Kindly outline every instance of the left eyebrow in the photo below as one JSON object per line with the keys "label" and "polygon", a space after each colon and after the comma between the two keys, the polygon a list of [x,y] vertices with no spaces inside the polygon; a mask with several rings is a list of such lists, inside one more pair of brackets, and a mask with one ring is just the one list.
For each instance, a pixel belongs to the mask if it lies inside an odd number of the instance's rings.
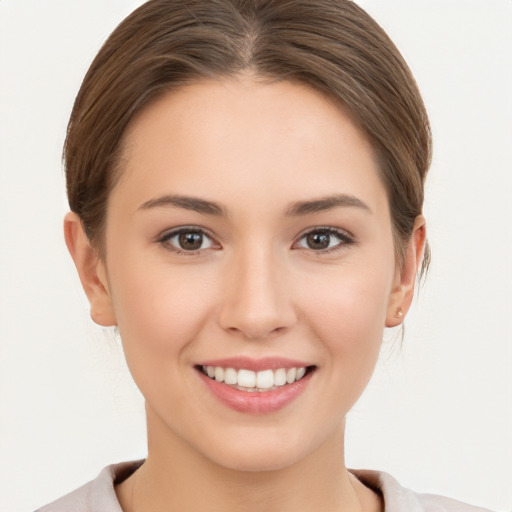
{"label": "left eyebrow", "polygon": [[197,212],[203,214],[217,216],[226,216],[226,211],[220,204],[195,197],[176,195],[166,195],[146,201],[138,209],[145,210],[158,207],[176,207]]}
{"label": "left eyebrow", "polygon": [[338,194],[311,200],[294,202],[287,208],[286,213],[287,216],[302,216],[321,212],[333,209],[339,207],[350,207],[359,208],[372,214],[372,212],[368,205],[355,196],[347,194]]}

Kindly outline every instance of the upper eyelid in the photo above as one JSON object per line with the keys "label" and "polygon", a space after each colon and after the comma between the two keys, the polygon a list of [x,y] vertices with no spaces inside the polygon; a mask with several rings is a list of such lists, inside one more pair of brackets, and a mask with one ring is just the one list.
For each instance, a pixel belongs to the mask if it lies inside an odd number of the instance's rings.
{"label": "upper eyelid", "polygon": [[194,225],[186,225],[167,229],[162,232],[157,236],[157,240],[162,241],[164,240],[185,232],[197,232],[207,236],[213,240],[213,241],[218,242],[216,236],[212,232],[205,228],[200,226]]}
{"label": "upper eyelid", "polygon": [[316,227],[309,228],[305,230],[298,235],[297,240],[299,240],[308,234],[313,233],[319,231],[323,231],[346,238],[353,240],[356,238],[352,233],[345,229],[340,228],[331,226],[314,226]]}

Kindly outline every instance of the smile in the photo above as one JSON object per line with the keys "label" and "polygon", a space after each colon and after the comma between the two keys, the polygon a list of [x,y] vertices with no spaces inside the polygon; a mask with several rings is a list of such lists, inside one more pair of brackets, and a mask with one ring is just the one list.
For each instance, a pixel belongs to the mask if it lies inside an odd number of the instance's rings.
{"label": "smile", "polygon": [[232,358],[216,361],[204,361],[195,366],[198,375],[203,383],[216,399],[226,406],[238,412],[260,415],[276,412],[292,403],[305,392],[318,369],[317,365],[308,365],[303,362],[277,358],[269,358],[257,360],[246,358]]}
{"label": "smile", "polygon": [[300,380],[306,375],[308,368],[306,367],[279,368],[274,370],[269,369],[258,371],[254,371],[247,369],[224,368],[219,366],[201,366],[202,373],[211,379],[216,381],[233,387],[241,391],[250,392],[259,392],[272,391],[288,384],[292,384]]}

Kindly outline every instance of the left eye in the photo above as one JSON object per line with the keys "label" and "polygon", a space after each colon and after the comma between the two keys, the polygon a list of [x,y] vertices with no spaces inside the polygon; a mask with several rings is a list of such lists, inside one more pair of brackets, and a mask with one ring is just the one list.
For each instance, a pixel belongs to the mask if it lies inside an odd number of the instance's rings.
{"label": "left eye", "polygon": [[300,238],[295,247],[297,247],[321,252],[335,249],[345,244],[351,243],[352,241],[348,236],[343,233],[333,229],[323,228],[319,229],[316,229],[305,234]]}
{"label": "left eye", "polygon": [[196,252],[214,247],[214,241],[206,233],[201,230],[193,229],[180,229],[182,230],[172,232],[167,234],[160,240],[162,243],[169,244],[173,250],[180,252]]}

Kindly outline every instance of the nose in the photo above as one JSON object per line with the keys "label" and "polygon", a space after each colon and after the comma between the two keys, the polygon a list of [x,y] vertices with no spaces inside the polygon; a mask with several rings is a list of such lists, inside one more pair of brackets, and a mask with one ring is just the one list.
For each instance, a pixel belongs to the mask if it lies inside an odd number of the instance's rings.
{"label": "nose", "polygon": [[261,340],[266,339],[272,335],[285,332],[296,322],[296,314],[291,295],[291,290],[287,283],[287,275],[285,262],[281,261],[269,250],[260,249],[255,251],[249,251],[235,256],[229,266],[229,279],[225,280],[225,289],[221,292],[223,298],[219,317],[219,321],[223,329],[251,340]]}

